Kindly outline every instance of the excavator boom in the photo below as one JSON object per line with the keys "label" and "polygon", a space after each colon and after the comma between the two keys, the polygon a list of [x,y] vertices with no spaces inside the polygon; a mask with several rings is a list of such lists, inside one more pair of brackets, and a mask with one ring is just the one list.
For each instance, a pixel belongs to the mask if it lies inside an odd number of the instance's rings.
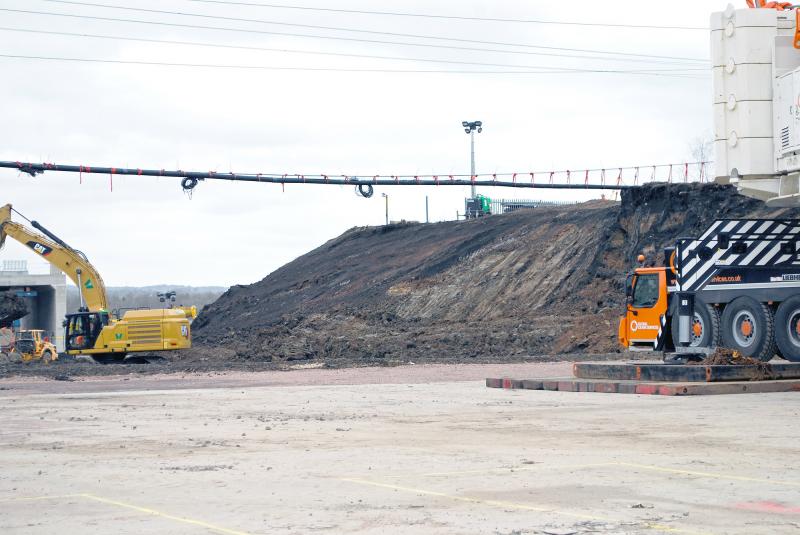
{"label": "excavator boom", "polygon": [[6,234],[3,229],[3,223],[11,220],[11,207],[10,203],[0,207],[0,249],[2,249],[6,238]]}
{"label": "excavator boom", "polygon": [[0,248],[8,235],[27,247],[66,274],[78,287],[81,295],[84,307],[91,311],[107,310],[108,302],[103,280],[97,271],[82,253],[70,247],[56,236],[34,221],[32,225],[44,234],[37,233],[12,220],[12,206],[8,204],[0,208]]}

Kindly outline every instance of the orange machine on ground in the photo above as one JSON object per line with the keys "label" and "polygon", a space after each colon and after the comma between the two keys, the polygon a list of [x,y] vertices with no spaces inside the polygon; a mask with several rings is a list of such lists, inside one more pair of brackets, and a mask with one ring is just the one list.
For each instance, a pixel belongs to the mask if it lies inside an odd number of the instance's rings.
{"label": "orange machine on ground", "polygon": [[777,354],[791,361],[800,362],[800,220],[716,220],[698,239],[679,239],[675,247],[666,249],[664,267],[638,268],[628,277],[626,311],[619,324],[618,335],[621,345],[633,350],[656,350],[681,354],[705,354],[721,346],[737,351],[743,356],[767,361]]}

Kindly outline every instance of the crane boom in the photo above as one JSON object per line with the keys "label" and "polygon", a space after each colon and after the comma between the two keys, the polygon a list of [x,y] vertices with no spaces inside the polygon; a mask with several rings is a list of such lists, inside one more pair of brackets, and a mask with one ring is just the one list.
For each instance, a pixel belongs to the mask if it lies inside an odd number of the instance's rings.
{"label": "crane boom", "polygon": [[70,247],[56,236],[34,221],[32,225],[40,230],[43,234],[32,231],[23,225],[11,220],[12,207],[9,203],[0,208],[0,248],[4,243],[6,236],[10,236],[33,251],[66,274],[78,287],[82,300],[82,307],[92,311],[98,311],[107,310],[108,302],[104,283],[99,273],[81,252]]}

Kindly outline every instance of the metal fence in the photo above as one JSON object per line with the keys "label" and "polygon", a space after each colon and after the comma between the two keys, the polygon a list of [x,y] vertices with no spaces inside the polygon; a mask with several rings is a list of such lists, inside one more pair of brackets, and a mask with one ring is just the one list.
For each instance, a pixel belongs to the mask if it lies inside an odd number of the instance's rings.
{"label": "metal fence", "polygon": [[2,260],[2,267],[0,267],[0,271],[6,272],[27,273],[28,271],[27,260]]}
{"label": "metal fence", "polygon": [[61,272],[58,268],[46,261],[37,259],[31,260],[3,260],[0,264],[0,272],[7,276],[24,275],[51,275],[60,274]]}
{"label": "metal fence", "polygon": [[514,199],[510,200],[500,199],[492,199],[490,205],[490,214],[500,214],[513,212],[520,209],[554,206],[561,206],[574,205],[579,203],[572,201],[551,201]]}
{"label": "metal fence", "polygon": [[479,197],[471,200],[471,198],[465,199],[465,218],[468,219],[490,215],[504,214],[513,212],[522,209],[534,209],[539,207],[562,206],[574,205],[579,203],[572,201],[552,201],[521,199],[488,199]]}

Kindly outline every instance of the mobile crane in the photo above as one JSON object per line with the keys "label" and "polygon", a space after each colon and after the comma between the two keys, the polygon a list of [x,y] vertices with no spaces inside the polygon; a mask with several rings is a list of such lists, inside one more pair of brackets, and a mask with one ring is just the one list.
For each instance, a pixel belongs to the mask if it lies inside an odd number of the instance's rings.
{"label": "mobile crane", "polygon": [[191,348],[191,329],[190,322],[197,314],[195,307],[179,307],[159,309],[138,309],[124,311],[120,317],[108,311],[108,301],[103,281],[99,273],[83,253],[71,247],[54,234],[35,221],[29,221],[40,233],[12,220],[13,207],[9,204],[0,207],[0,248],[4,244],[6,237],[11,237],[27,247],[66,274],[79,287],[80,307],[77,312],[67,314],[64,321],[66,353],[72,355],[88,355],[99,361],[123,360],[127,353],[177,350]]}
{"label": "mobile crane", "polygon": [[[720,346],[738,351],[742,356],[768,361],[776,354],[800,363],[800,220],[716,220],[699,238],[681,238],[665,251],[663,267],[637,268],[626,281],[626,312],[619,322],[618,339],[628,349],[674,351],[679,355],[705,355]],[[800,12],[792,3],[746,0],[750,9],[736,9],[732,6],[711,16],[711,47],[713,67],[716,182],[735,184],[741,193],[764,201],[770,206],[800,206]]]}
{"label": "mobile crane", "polygon": [[621,343],[631,349],[664,350],[687,354],[704,354],[720,346],[738,351],[743,356],[769,361],[776,353],[791,361],[800,362],[800,220],[728,220],[716,220],[698,239],[685,238],[677,240],[676,247],[665,249],[665,267],[637,268],[626,282],[627,313],[620,321],[618,335]]}

